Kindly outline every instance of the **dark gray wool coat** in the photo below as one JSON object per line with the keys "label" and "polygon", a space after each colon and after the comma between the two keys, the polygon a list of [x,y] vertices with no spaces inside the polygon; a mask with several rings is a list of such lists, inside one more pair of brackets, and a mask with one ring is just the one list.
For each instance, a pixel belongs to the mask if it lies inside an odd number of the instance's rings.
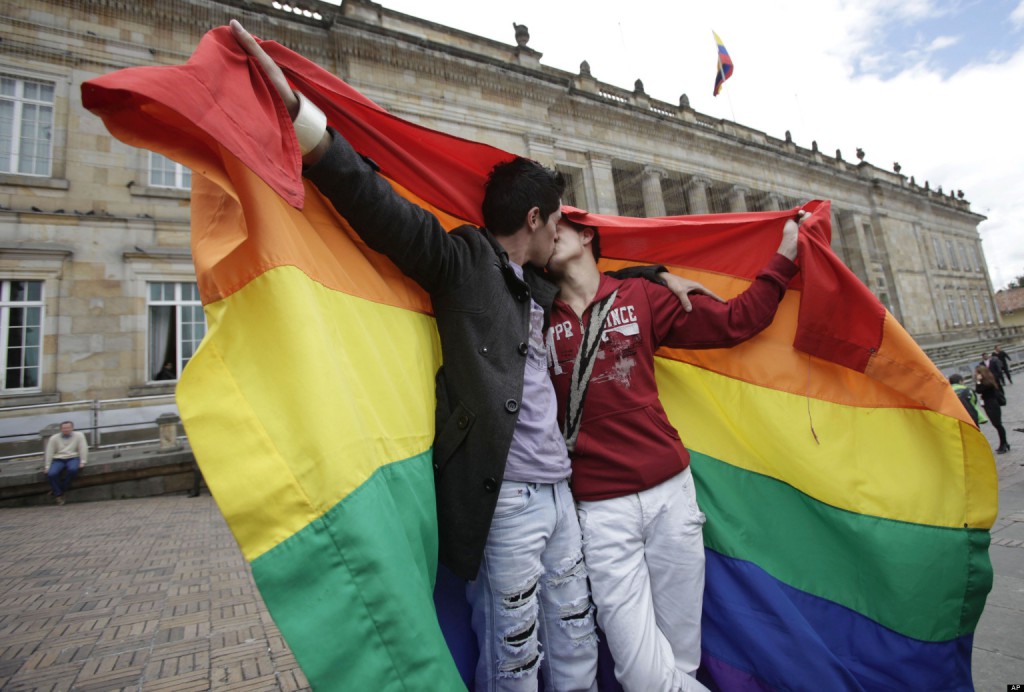
{"label": "dark gray wool coat", "polygon": [[487,230],[465,225],[447,233],[434,216],[403,199],[336,132],[329,153],[304,172],[371,248],[388,256],[402,272],[417,282],[431,296],[445,365],[438,371],[434,461],[440,561],[463,579],[474,579],[478,572],[504,471],[523,391],[528,338],[530,297],[543,307],[547,316],[557,289],[529,267],[525,267],[525,283],[514,274],[507,254]]}

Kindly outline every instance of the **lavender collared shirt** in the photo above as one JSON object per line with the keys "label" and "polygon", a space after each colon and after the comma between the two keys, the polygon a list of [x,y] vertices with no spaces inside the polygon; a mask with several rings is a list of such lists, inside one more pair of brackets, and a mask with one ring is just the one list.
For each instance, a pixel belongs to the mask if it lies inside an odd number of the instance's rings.
{"label": "lavender collared shirt", "polygon": [[[543,333],[543,308],[531,299],[529,346],[526,358],[523,392],[503,479],[522,482],[553,483],[568,478],[571,467],[564,440],[557,421],[557,403],[554,389],[547,370],[547,357]],[[523,268],[515,263],[510,263],[518,278],[523,279]]]}

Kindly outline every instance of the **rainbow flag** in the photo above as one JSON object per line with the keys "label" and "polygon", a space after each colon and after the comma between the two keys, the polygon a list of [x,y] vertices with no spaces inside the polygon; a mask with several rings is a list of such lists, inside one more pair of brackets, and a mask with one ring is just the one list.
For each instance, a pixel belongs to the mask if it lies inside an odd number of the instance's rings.
{"label": "rainbow flag", "polygon": [[734,69],[732,60],[720,38],[714,31],[713,33],[717,47],[718,56],[716,76],[713,96],[718,96],[725,81],[731,77]]}
{"label": "rainbow flag", "polygon": [[[302,179],[297,143],[280,99],[223,27],[208,33],[187,65],[126,69],[83,84],[83,101],[120,140],[163,153],[193,170],[192,249],[209,332],[178,386],[179,407],[203,474],[252,569],[267,606],[313,686],[322,689],[460,689],[469,678],[474,656],[459,585],[439,576],[431,455],[435,372],[441,356],[428,297],[382,256],[368,249],[324,199]],[[772,326],[750,342],[729,350],[659,352],[659,384],[666,408],[690,450],[707,523],[708,564],[702,676],[721,689],[970,689],[972,635],[993,579],[987,549],[996,507],[996,476],[991,450],[942,376],[885,309],[829,250],[829,203],[812,201],[800,242],[800,269]],[[483,182],[491,167],[511,154],[412,125],[390,115],[336,78],[276,43],[262,45],[356,149],[375,161],[400,195],[433,211],[448,229],[465,222],[479,224]],[[607,268],[659,261],[727,296],[741,292],[774,250],[788,212],[652,219],[588,216],[602,231]]]}

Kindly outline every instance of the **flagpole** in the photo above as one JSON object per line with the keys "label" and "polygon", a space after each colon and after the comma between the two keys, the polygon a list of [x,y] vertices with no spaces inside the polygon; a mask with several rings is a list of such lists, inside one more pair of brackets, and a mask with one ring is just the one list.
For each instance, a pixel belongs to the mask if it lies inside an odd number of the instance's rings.
{"label": "flagpole", "polygon": [[[731,100],[731,94],[727,93],[727,100],[729,104],[733,122],[737,123],[733,107]],[[722,68],[721,62],[719,59],[719,73],[722,78],[722,82],[720,91],[725,89],[725,78],[724,71]]]}

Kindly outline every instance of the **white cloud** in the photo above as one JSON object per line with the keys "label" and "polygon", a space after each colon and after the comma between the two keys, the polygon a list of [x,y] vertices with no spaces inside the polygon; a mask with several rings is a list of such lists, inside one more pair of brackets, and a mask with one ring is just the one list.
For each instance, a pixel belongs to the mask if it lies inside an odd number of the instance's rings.
{"label": "white cloud", "polygon": [[939,36],[934,38],[925,50],[928,52],[935,52],[950,47],[959,43],[961,39],[956,36]]}
{"label": "white cloud", "polygon": [[1011,14],[1010,19],[1015,29],[1019,30],[1024,24],[1024,0],[1021,1]]}

